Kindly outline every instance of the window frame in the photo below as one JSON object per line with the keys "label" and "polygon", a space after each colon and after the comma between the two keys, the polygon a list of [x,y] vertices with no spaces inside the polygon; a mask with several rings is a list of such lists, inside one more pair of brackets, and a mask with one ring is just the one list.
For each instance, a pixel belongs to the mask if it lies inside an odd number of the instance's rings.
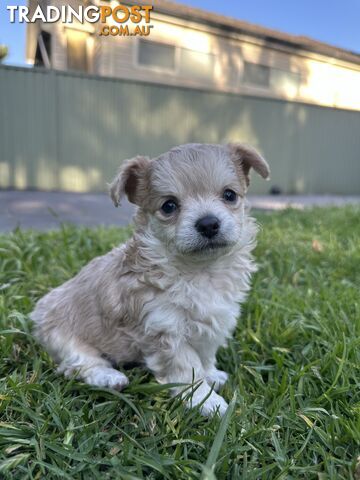
{"label": "window frame", "polygon": [[[90,66],[89,51],[88,40],[89,36],[88,32],[82,30],[74,29],[67,29],[66,32],[66,67],[68,71],[80,73],[90,73]],[[82,34],[84,34],[85,38],[84,37],[85,57],[85,64],[86,68],[85,69],[79,68],[70,68],[69,63],[69,38],[68,34],[70,33],[70,36],[72,31],[78,32]]]}
{"label": "window frame", "polygon": [[[302,76],[301,72],[269,65],[248,61],[243,59],[243,65],[244,65],[242,73],[240,80],[240,87],[252,88],[266,92],[280,98],[284,96],[286,92],[282,92],[273,88],[271,82],[271,75],[273,71],[278,71],[297,76],[298,80],[297,91],[293,98],[298,98],[299,94],[302,83]],[[245,63],[259,66],[268,68],[269,74],[269,82],[267,86],[261,85],[255,83],[245,82],[244,79]]]}
{"label": "window frame", "polygon": [[53,37],[51,33],[46,30],[41,29],[38,34],[35,55],[34,66],[42,68],[52,68],[52,63]]}
{"label": "window frame", "polygon": [[[133,48],[133,59],[134,65],[138,70],[152,71],[156,73],[165,73],[173,75],[179,74],[179,50],[178,45],[172,42],[171,43],[155,40],[145,40],[137,37],[135,44],[135,48]],[[139,62],[139,58],[140,44],[141,41],[154,43],[170,47],[174,47],[174,69],[153,65],[145,65]]]}
{"label": "window frame", "polygon": [[[243,59],[243,68],[241,78],[241,85],[248,87],[264,90],[269,91],[271,91],[270,74],[271,76],[271,67],[268,65],[263,64],[249,61]],[[254,65],[257,67],[264,67],[268,69],[268,85],[263,85],[252,82],[247,82],[244,80],[245,74],[245,64]]]}

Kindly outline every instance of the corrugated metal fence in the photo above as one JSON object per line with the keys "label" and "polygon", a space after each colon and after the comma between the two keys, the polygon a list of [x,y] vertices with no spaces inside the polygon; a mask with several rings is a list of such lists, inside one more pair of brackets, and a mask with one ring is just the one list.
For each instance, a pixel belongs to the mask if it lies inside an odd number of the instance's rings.
{"label": "corrugated metal fence", "polygon": [[254,178],[252,193],[266,193],[273,184],[288,192],[340,193],[345,194],[360,193],[360,113],[276,100],[133,82],[129,81],[38,69],[4,67],[0,69],[0,187],[33,188],[47,190],[102,191],[113,176],[122,160],[141,153],[154,156],[178,144],[189,142],[210,142],[243,141],[257,146],[267,158],[272,168],[271,184]]}

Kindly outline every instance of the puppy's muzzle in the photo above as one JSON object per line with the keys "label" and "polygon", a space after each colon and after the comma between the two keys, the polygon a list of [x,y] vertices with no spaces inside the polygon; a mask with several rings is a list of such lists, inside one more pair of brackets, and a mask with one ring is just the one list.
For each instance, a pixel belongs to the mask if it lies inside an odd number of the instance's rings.
{"label": "puppy's muzzle", "polygon": [[215,237],[218,233],[220,228],[220,220],[216,217],[212,215],[208,215],[198,220],[195,225],[196,230],[204,237],[211,239]]}

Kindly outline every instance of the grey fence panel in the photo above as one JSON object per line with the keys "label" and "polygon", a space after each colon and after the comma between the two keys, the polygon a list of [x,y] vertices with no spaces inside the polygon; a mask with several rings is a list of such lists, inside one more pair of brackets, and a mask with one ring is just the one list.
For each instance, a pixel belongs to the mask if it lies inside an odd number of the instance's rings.
{"label": "grey fence panel", "polygon": [[188,142],[216,142],[241,141],[255,145],[267,157],[272,169],[271,182],[265,182],[253,175],[252,193],[266,193],[274,184],[287,193],[298,192],[360,194],[360,113],[277,100],[142,83],[48,70],[17,68],[1,66],[0,71],[0,187],[7,188],[77,191],[103,191],[123,160],[138,154],[157,155],[175,145]]}
{"label": "grey fence panel", "polygon": [[16,70],[0,68],[0,186],[21,188],[34,187],[46,189],[52,189],[57,188],[57,135],[55,102],[56,98],[55,76],[43,73],[39,71]]}
{"label": "grey fence panel", "polygon": [[297,167],[297,178],[304,178],[305,190],[311,192],[350,193],[360,193],[360,113],[340,110],[335,111],[311,106],[311,110],[305,110],[303,115],[305,119],[299,127],[299,157]]}

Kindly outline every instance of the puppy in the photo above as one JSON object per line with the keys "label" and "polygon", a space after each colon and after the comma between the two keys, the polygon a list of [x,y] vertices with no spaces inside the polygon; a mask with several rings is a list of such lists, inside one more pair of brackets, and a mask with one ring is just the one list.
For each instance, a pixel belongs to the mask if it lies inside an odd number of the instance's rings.
{"label": "puppy", "polygon": [[[188,144],[176,147],[154,159],[141,156],[125,161],[110,186],[111,197],[116,207],[125,195],[138,208],[135,217],[135,233],[128,242],[93,260],[73,278],[51,291],[39,301],[31,315],[36,327],[36,335],[59,365],[58,370],[68,376],[75,374],[88,384],[120,390],[128,384],[127,376],[111,366],[140,360],[154,375],[159,383],[195,384],[188,406],[198,405],[205,416],[218,411],[222,416],[227,408],[227,402],[215,392],[227,381],[227,373],[216,369],[216,352],[233,333],[239,313],[239,304],[243,302],[249,289],[250,276],[256,269],[251,253],[254,247],[257,228],[254,220],[247,216],[244,206],[244,198],[249,182],[249,172],[251,167],[265,179],[269,176],[269,165],[254,149],[240,144],[221,145]],[[185,387],[176,387],[172,393],[183,392]]]}

